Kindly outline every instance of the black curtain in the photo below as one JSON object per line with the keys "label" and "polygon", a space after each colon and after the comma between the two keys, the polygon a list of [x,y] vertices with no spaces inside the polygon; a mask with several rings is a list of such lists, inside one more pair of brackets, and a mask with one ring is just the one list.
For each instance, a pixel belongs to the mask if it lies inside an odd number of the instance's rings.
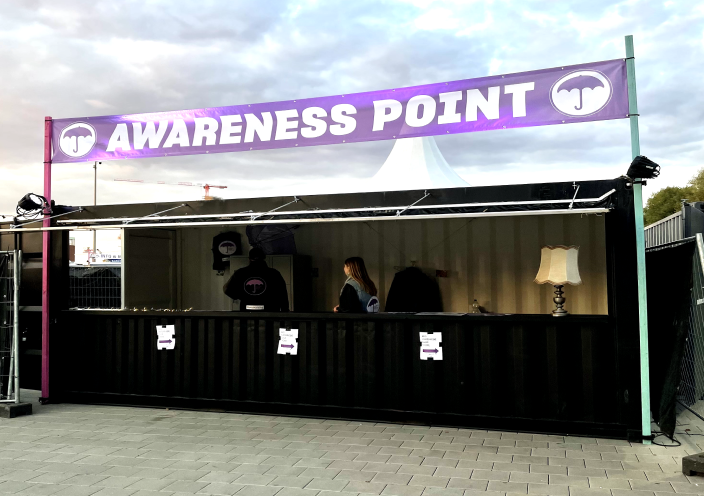
{"label": "black curtain", "polygon": [[651,405],[653,418],[663,432],[672,438],[674,434],[676,419],[676,403],[677,388],[680,382],[681,366],[685,343],[688,334],[695,242],[687,242],[680,245],[657,250],[646,253],[646,262],[648,305]]}

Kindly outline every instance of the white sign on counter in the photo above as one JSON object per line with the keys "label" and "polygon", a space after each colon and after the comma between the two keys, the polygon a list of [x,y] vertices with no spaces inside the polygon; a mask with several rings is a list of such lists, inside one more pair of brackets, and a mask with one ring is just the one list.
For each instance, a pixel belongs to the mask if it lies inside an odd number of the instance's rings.
{"label": "white sign on counter", "polygon": [[298,329],[292,329],[288,330],[284,328],[280,328],[279,333],[280,336],[277,350],[277,354],[282,354],[297,355],[298,347],[297,339],[298,337]]}
{"label": "white sign on counter", "polygon": [[420,360],[426,360],[430,359],[435,360],[443,360],[443,350],[440,344],[442,340],[442,333],[440,332],[430,333],[420,332],[420,339],[421,343],[420,350]]}
{"label": "white sign on counter", "polygon": [[157,350],[171,350],[175,349],[175,325],[167,325],[165,326],[156,326],[157,336]]}

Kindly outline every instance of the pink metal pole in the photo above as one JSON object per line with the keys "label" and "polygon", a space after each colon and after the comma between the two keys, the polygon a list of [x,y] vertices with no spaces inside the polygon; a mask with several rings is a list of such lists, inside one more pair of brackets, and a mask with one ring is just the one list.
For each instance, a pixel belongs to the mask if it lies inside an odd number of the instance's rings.
{"label": "pink metal pole", "polygon": [[[42,375],[41,384],[42,394],[40,399],[42,403],[48,402],[49,396],[49,342],[50,320],[50,298],[49,283],[51,252],[51,244],[50,231],[43,231],[42,260]],[[51,203],[51,150],[52,118],[48,116],[45,119],[44,154],[44,195],[50,207]],[[49,215],[45,212],[45,217],[43,221],[43,227],[49,227],[52,222],[48,219]]]}

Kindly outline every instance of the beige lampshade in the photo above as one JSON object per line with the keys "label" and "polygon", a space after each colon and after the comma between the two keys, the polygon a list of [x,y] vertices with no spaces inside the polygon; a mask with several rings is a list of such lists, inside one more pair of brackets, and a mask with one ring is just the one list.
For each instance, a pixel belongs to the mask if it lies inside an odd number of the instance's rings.
{"label": "beige lampshade", "polygon": [[539,284],[566,285],[564,284],[578,285],[582,284],[578,267],[578,260],[579,246],[567,246],[557,245],[555,246],[543,246],[541,250],[541,262],[539,270],[534,282]]}

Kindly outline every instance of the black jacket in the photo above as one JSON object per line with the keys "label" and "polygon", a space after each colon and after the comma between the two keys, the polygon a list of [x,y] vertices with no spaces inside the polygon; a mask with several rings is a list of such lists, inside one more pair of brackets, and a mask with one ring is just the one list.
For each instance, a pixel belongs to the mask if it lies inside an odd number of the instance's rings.
{"label": "black jacket", "polygon": [[242,311],[250,310],[274,312],[283,311],[289,311],[289,304],[285,281],[279,272],[275,269],[271,268],[263,261],[252,261],[249,266],[237,270],[223,287],[225,294],[234,300],[240,300],[240,307]]}
{"label": "black jacket", "polygon": [[339,303],[338,312],[343,313],[363,313],[364,310],[354,287],[349,284],[345,284],[339,298]]}
{"label": "black jacket", "polygon": [[442,300],[437,282],[425,274],[419,269],[415,267],[408,267],[395,275],[387,296],[385,312],[442,312]]}

